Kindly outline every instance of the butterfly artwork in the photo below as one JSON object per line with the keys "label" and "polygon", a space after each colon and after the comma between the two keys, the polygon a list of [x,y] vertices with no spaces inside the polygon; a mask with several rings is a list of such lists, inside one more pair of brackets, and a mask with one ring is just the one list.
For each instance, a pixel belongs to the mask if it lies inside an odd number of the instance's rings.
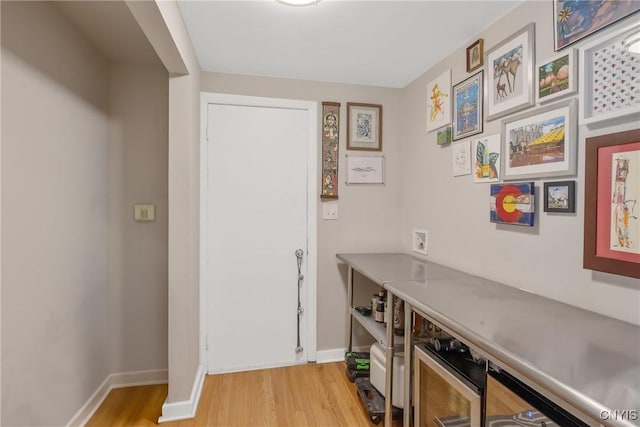
{"label": "butterfly artwork", "polygon": [[472,153],[475,153],[475,158],[473,178],[475,182],[492,182],[499,181],[500,177],[500,149],[501,143],[500,134],[493,135],[473,140],[474,148]]}

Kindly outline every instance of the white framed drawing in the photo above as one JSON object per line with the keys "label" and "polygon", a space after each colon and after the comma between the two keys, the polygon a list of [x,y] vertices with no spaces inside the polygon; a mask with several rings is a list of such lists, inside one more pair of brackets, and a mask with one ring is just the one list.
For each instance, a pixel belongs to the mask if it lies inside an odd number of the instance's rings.
{"label": "white framed drawing", "polygon": [[346,164],[347,168],[346,181],[347,184],[384,184],[384,156],[380,155],[356,155],[346,154]]}
{"label": "white framed drawing", "polygon": [[429,82],[426,89],[427,101],[427,132],[433,131],[451,123],[451,70],[447,70],[435,79]]}
{"label": "white framed drawing", "polygon": [[412,238],[412,251],[425,255],[427,255],[428,239],[428,232],[425,230],[413,229]]}
{"label": "white framed drawing", "polygon": [[485,66],[485,74],[486,84],[485,97],[487,104],[487,122],[502,117],[532,106],[535,102],[533,90],[534,77],[535,23],[530,23],[498,44],[486,53]]}
{"label": "white framed drawing", "polygon": [[472,140],[472,149],[471,153],[473,161],[473,179],[475,183],[492,182],[498,182],[501,178],[501,134],[495,134]]}
{"label": "white framed drawing", "polygon": [[471,153],[470,149],[471,143],[471,139],[460,141],[452,144],[452,154],[453,176],[471,175]]}
{"label": "white framed drawing", "polygon": [[638,71],[640,67],[640,53],[633,53],[632,43],[638,43],[637,36],[640,31],[640,24],[637,20],[623,26],[606,32],[599,38],[586,45],[580,49],[580,106],[579,110],[580,124],[588,124],[634,114],[640,114],[640,85],[638,79]]}

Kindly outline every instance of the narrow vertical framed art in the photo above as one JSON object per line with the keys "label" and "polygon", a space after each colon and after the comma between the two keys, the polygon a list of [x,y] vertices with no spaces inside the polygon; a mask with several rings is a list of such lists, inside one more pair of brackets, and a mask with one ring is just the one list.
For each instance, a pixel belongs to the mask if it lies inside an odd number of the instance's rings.
{"label": "narrow vertical framed art", "polygon": [[338,163],[339,141],[339,131],[340,103],[332,102],[322,102],[322,169],[321,192],[321,199],[338,199]]}

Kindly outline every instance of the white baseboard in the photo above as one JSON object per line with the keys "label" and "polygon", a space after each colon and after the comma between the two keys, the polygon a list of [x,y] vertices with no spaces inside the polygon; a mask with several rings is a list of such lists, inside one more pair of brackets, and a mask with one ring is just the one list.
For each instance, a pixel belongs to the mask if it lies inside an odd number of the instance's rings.
{"label": "white baseboard", "polygon": [[145,385],[166,384],[168,379],[168,369],[140,371],[112,374],[108,376],[82,407],[72,418],[67,424],[67,427],[79,427],[85,425],[97,410],[112,389],[119,388]]}
{"label": "white baseboard", "polygon": [[[338,349],[322,350],[317,351],[317,363],[329,363],[343,361],[345,360],[345,356],[346,350],[345,348],[336,348]],[[368,352],[371,346],[362,346],[360,347],[353,347],[352,351],[357,352]]]}
{"label": "white baseboard", "polygon": [[195,418],[196,412],[200,398],[205,376],[204,366],[199,365],[198,368],[192,389],[191,395],[189,400],[185,401],[170,403],[164,403],[162,407],[162,414],[158,421],[160,423]]}

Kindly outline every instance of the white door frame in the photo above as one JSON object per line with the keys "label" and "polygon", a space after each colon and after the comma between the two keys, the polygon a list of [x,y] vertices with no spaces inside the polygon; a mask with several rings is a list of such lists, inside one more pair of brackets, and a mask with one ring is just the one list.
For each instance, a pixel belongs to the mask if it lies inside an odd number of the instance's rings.
{"label": "white door frame", "polygon": [[[206,262],[208,253],[208,217],[209,213],[208,202],[208,153],[207,136],[208,104],[215,104],[305,110],[308,115],[309,130],[308,139],[307,172],[307,245],[306,262],[307,272],[301,292],[305,293],[308,304],[304,312],[307,324],[305,351],[308,362],[315,362],[317,358],[317,221],[318,179],[317,175],[318,149],[318,109],[317,102],[313,101],[257,97],[206,92],[201,92],[200,182],[200,329],[200,363],[208,373],[207,350],[208,315],[208,270]],[[292,283],[295,278],[292,274]]]}

